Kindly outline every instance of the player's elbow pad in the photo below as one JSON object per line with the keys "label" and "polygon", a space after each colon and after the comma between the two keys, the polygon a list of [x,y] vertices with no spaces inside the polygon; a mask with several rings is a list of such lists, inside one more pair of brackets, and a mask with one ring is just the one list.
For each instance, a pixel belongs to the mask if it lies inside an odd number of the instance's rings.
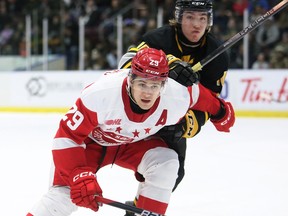
{"label": "player's elbow pad", "polygon": [[207,112],[204,112],[196,110],[188,110],[188,111],[185,116],[186,122],[186,128],[185,132],[182,137],[187,138],[191,138],[198,134],[200,132],[201,128],[206,122],[209,118],[209,116]]}
{"label": "player's elbow pad", "polygon": [[126,69],[131,67],[132,58],[136,55],[136,52],[128,52],[124,54],[121,58],[118,64],[118,69]]}

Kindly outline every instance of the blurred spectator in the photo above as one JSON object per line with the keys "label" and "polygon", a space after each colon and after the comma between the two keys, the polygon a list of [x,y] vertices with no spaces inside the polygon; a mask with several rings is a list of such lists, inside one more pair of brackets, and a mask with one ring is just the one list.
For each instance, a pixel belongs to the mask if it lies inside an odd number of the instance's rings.
{"label": "blurred spectator", "polygon": [[98,31],[98,27],[102,22],[103,21],[101,17],[102,11],[102,9],[97,6],[94,0],[87,0],[85,8],[85,13],[84,17],[85,21],[85,36],[88,41],[93,44],[101,42],[99,40]]}
{"label": "blurred spectator", "polygon": [[238,27],[237,19],[235,17],[231,16],[228,21],[226,25],[226,31],[222,32],[223,36],[222,37],[224,41],[228,40],[229,39],[238,33],[241,30]]}
{"label": "blurred spectator", "polygon": [[0,32],[4,27],[4,25],[10,21],[10,18],[8,14],[7,13],[6,2],[4,1],[0,1]]}
{"label": "blurred spectator", "polygon": [[87,68],[94,70],[100,70],[108,67],[107,64],[105,56],[103,56],[104,50],[103,45],[99,44],[98,46],[93,49],[92,48],[91,62],[91,66]]}
{"label": "blurred spectator", "polygon": [[54,14],[49,22],[48,41],[49,53],[52,54],[57,54],[61,53],[63,49],[61,37],[61,22],[60,17],[58,14]]}
{"label": "blurred spectator", "polygon": [[241,16],[242,18],[245,9],[248,8],[248,0],[236,0],[233,4],[233,10],[236,14],[235,15],[237,16]]}
{"label": "blurred spectator", "polygon": [[259,53],[257,57],[257,60],[253,62],[255,63],[252,64],[252,69],[267,69],[269,68],[269,64],[266,60],[264,53]]}
{"label": "blurred spectator", "polygon": [[164,0],[160,2],[160,4],[163,8],[163,21],[164,23],[168,23],[170,19],[174,18],[173,17],[174,9],[175,0]]}
{"label": "blurred spectator", "polygon": [[143,35],[147,30],[147,25],[149,20],[149,16],[153,19],[155,19],[151,16],[153,15],[149,15],[149,11],[147,5],[143,4],[140,4],[137,8],[137,16],[139,31],[139,35]]}
{"label": "blurred spectator", "polygon": [[230,54],[229,52],[230,56],[229,56],[231,60],[230,61],[229,68],[234,69],[243,68],[243,54],[244,52],[243,47],[243,43],[239,43],[238,49],[231,49]]}
{"label": "blurred spectator", "polygon": [[277,45],[273,51],[271,52],[270,57],[270,68],[277,69],[287,69],[288,67],[288,54],[284,47]]}
{"label": "blurred spectator", "polygon": [[[214,26],[218,26],[217,27],[222,33],[220,34],[220,39],[223,36],[222,32],[226,32],[227,30],[227,24],[232,16],[232,11],[227,10],[226,5],[221,4],[215,12],[214,19]],[[225,39],[221,39],[223,40],[225,41]]]}
{"label": "blurred spectator", "polygon": [[281,31],[281,32],[288,31],[288,7],[287,7],[283,9],[282,12],[281,11],[278,15],[278,19],[277,22]]}
{"label": "blurred spectator", "polygon": [[9,55],[12,51],[12,47],[10,43],[9,45],[9,41],[12,37],[14,33],[14,30],[9,23],[6,23],[4,26],[4,27],[0,33],[0,49],[2,54],[7,54]]}
{"label": "blurred spectator", "polygon": [[256,33],[256,42],[258,43],[259,47],[259,52],[263,52],[266,54],[268,54],[270,49],[273,48],[273,47],[279,39],[280,37],[280,30],[278,26],[273,17],[271,17],[259,27]]}
{"label": "blurred spectator", "polygon": [[259,16],[261,16],[266,13],[268,9],[264,6],[260,5],[262,4],[254,3],[255,4],[250,3],[249,8],[249,15],[250,13],[249,18],[250,22],[252,22],[256,20]]}
{"label": "blurred spectator", "polygon": [[288,30],[283,32],[280,42],[276,45],[274,49],[272,49],[270,56],[270,67],[273,68],[288,68]]}
{"label": "blurred spectator", "polygon": [[[117,42],[117,36],[116,32],[117,28],[116,17],[121,12],[123,19],[123,51],[127,50],[129,45],[139,43],[143,34],[149,30],[157,27],[157,14],[159,6],[163,7],[163,24],[167,24],[169,20],[173,15],[176,0],[138,0],[134,1],[122,0],[45,0],[39,1],[35,0],[0,0],[0,55],[26,55],[25,32],[25,16],[30,14],[32,23],[31,36],[31,55],[42,55],[42,18],[46,17],[49,19],[48,34],[48,44],[49,54],[58,54],[66,56],[66,70],[73,70],[78,69],[79,53],[79,18],[84,16],[85,22],[85,69],[91,69],[93,68],[104,69],[112,68],[117,60],[116,56]],[[258,53],[263,53],[273,68],[277,67],[282,69],[285,65],[287,45],[288,17],[288,6],[249,34],[249,66],[258,61]],[[214,0],[214,23],[212,31],[223,42],[229,39],[243,29],[243,12],[248,7],[250,23],[256,20],[255,19],[264,14],[279,2],[275,0]],[[231,68],[243,68],[243,41],[240,41],[229,48],[231,63]],[[275,60],[280,57],[285,59],[281,59]]]}
{"label": "blurred spectator", "polygon": [[[239,52],[243,54],[242,48],[243,49],[242,43],[237,43],[234,45],[227,51],[230,57],[230,63],[231,61],[230,67],[233,68],[239,68],[244,67],[240,65],[243,64],[243,57],[239,56]],[[226,26],[226,31],[222,31],[219,35],[222,40],[225,41],[229,40],[231,38],[235,35],[240,31],[237,21],[236,17],[232,16],[231,16]]]}
{"label": "blurred spectator", "polygon": [[[254,11],[257,11],[263,14],[264,11],[264,13],[270,9],[270,6],[267,0],[249,0],[248,3],[248,8],[250,13]],[[257,8],[259,9],[254,9]]]}
{"label": "blurred spectator", "polygon": [[118,14],[122,7],[122,1],[120,0],[111,0],[111,7],[108,7],[104,9],[102,13],[101,18],[103,21],[99,26],[99,37],[101,41],[104,41],[108,43],[112,43],[115,41],[113,36],[114,28],[116,27],[116,23],[115,16],[113,20],[112,17]]}
{"label": "blurred spectator", "polygon": [[87,0],[85,8],[85,16],[84,14],[85,20],[85,24],[86,28],[94,28],[98,26],[102,21],[101,16],[101,12],[102,14],[101,8],[98,7],[94,0]]}
{"label": "blurred spectator", "polygon": [[276,47],[275,48],[278,46],[283,47],[286,52],[288,52],[288,28],[287,30],[283,32],[281,36],[281,40],[278,42]]}
{"label": "blurred spectator", "polygon": [[140,32],[141,27],[137,19],[129,19],[129,18],[124,20],[123,33],[123,50],[127,50],[129,45],[133,44],[135,45],[139,42],[141,34],[140,36]]}
{"label": "blurred spectator", "polygon": [[110,47],[108,50],[107,54],[106,55],[106,60],[108,64],[108,68],[106,69],[116,69],[118,64],[117,60],[117,56],[115,47]]}
{"label": "blurred spectator", "polygon": [[78,51],[79,35],[78,31],[79,28],[77,20],[75,20],[73,16],[67,12],[63,14],[64,18],[64,44],[65,48],[66,64],[66,69],[69,70],[74,70],[78,68]]}

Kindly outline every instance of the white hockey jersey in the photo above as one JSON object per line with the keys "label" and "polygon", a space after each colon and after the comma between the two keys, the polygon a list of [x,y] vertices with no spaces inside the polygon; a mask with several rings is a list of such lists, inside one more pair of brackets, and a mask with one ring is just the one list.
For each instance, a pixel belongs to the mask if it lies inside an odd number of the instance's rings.
{"label": "white hockey jersey", "polygon": [[85,164],[84,153],[85,145],[84,140],[90,138],[100,145],[107,146],[112,146],[133,143],[146,138],[154,134],[166,125],[172,125],[177,123],[186,113],[189,107],[214,114],[218,112],[220,105],[219,100],[201,85],[194,85],[188,88],[181,85],[170,78],[165,85],[165,89],[148,112],[144,114],[137,114],[132,111],[130,104],[129,96],[127,92],[127,76],[130,69],[124,69],[107,72],[92,84],[85,88],[73,107],[69,110],[60,122],[58,130],[53,141],[53,150],[54,160],[67,164],[65,161],[73,161],[77,156],[78,162],[75,161],[74,167]]}
{"label": "white hockey jersey", "polygon": [[[156,133],[159,130],[166,125],[172,125],[177,123],[185,114],[191,104],[191,98],[188,89],[178,84],[173,80],[169,80],[164,93],[158,99],[153,107],[146,114],[141,114],[133,113],[130,106],[129,97],[126,90],[127,82],[127,74],[129,70],[125,70],[120,72],[105,75],[100,79],[83,91],[81,99],[85,107],[97,115],[97,125],[89,135],[89,137],[99,144],[104,145],[116,145],[136,142]],[[196,85],[192,88],[195,94],[194,101],[197,101],[197,97],[200,89]]]}

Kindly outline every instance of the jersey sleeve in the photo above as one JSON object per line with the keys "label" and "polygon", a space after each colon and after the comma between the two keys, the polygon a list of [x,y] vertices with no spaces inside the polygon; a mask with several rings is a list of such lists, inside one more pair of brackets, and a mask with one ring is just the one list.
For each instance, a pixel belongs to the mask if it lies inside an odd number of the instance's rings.
{"label": "jersey sleeve", "polygon": [[59,171],[62,177],[67,178],[72,171],[77,167],[86,166],[86,159],[84,151],[85,147],[84,141],[88,136],[92,130],[96,127],[98,123],[97,118],[97,113],[94,112],[86,108],[80,98],[79,98],[74,105],[66,114],[61,120],[59,124],[59,127],[53,140],[52,153],[53,158],[56,169]]}
{"label": "jersey sleeve", "polygon": [[124,69],[131,68],[131,65],[132,59],[140,49],[146,48],[150,47],[144,42],[142,42],[136,47],[131,47],[128,51],[128,52],[123,55],[120,60],[118,64],[118,69]]}
{"label": "jersey sleeve", "polygon": [[[203,67],[202,70],[204,72],[200,72],[201,76],[201,84],[212,91],[213,92],[218,95],[221,93],[226,77],[229,65],[229,56],[227,52],[228,51],[225,51],[222,53],[213,60],[208,64]],[[210,54],[218,48],[222,43],[222,42],[217,39],[210,33],[208,33],[207,36],[207,51],[206,56]]]}
{"label": "jersey sleeve", "polygon": [[[123,55],[120,60],[118,65],[118,69],[124,69],[131,68],[131,65],[132,59],[140,49],[146,48],[149,47],[145,42],[141,42],[137,47],[131,47],[128,51],[128,52]],[[178,58],[171,54],[166,54],[168,62],[169,68],[173,67],[174,65],[173,63],[176,61],[180,61],[182,60]]]}
{"label": "jersey sleeve", "polygon": [[211,115],[216,115],[218,112],[220,108],[220,102],[215,95],[216,94],[211,93],[210,90],[209,90],[202,85],[200,84],[198,84],[199,88],[199,95],[197,99],[190,108],[194,110],[198,110],[200,111],[207,112]]}

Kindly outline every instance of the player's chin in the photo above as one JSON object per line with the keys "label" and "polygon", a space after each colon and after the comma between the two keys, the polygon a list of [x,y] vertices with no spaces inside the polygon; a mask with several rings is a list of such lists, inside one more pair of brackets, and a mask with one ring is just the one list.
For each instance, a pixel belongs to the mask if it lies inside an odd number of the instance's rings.
{"label": "player's chin", "polygon": [[192,34],[189,39],[190,41],[195,43],[199,41],[201,37],[201,35],[199,34]]}

